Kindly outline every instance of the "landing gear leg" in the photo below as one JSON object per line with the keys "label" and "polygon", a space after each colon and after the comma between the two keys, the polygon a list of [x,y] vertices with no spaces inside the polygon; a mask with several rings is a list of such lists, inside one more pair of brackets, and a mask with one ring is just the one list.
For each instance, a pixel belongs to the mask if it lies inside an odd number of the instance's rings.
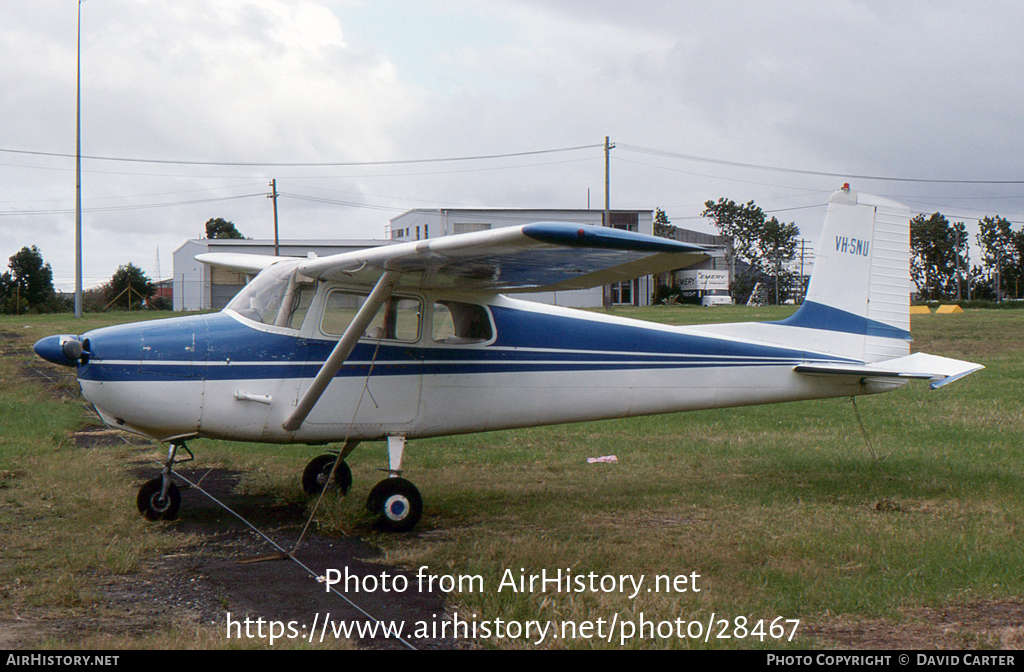
{"label": "landing gear leg", "polygon": [[174,442],[169,445],[167,458],[161,471],[161,475],[145,483],[139,490],[137,497],[137,508],[150,521],[175,519],[180,507],[181,497],[179,489],[173,482],[171,478],[171,469],[176,462],[175,458],[178,449],[183,448],[189,454],[189,458],[177,462],[191,461],[194,457],[191,452],[183,442]]}
{"label": "landing gear leg", "polygon": [[401,477],[401,463],[406,440],[404,436],[388,436],[389,477],[380,482],[371,490],[366,503],[368,511],[378,516],[377,526],[384,531],[393,532],[407,531],[417,525],[422,513],[422,498],[417,488],[409,481]]}

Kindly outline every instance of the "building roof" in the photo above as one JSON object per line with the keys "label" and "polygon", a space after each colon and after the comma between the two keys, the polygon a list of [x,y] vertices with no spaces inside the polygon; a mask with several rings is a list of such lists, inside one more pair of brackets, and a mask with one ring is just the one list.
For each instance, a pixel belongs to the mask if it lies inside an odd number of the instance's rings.
{"label": "building roof", "polygon": [[[604,212],[604,208],[508,208],[478,207],[476,208],[417,208],[409,210],[391,219],[392,222],[411,213],[486,213],[490,214],[505,213],[526,213],[530,212],[567,213],[591,213],[598,215]],[[645,213],[654,213],[652,209],[611,208],[609,212],[620,213],[626,212]]]}
{"label": "building roof", "polygon": [[[278,243],[279,247],[358,247],[362,248],[393,244],[393,241],[385,239],[280,239]],[[231,247],[235,248],[256,247],[274,247],[274,239],[215,239],[202,238],[200,239],[189,239],[176,249],[175,253],[187,245],[192,244],[205,245],[209,247]]]}

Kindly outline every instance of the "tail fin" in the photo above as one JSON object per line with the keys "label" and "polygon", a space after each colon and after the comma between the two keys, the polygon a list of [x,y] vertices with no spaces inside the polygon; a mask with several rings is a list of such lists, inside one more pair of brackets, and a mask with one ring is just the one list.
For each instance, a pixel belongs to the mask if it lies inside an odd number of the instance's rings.
{"label": "tail fin", "polygon": [[854,193],[846,186],[831,196],[819,248],[805,303],[789,318],[780,322],[701,325],[692,330],[800,348],[806,351],[835,355],[836,361],[823,361],[817,356],[794,368],[795,372],[811,376],[850,377],[874,384],[862,387],[862,392],[876,392],[894,388],[891,382],[917,378],[930,379],[934,389],[985,367],[977,364],[920,353],[910,354],[909,208],[884,198]]}
{"label": "tail fin", "polygon": [[795,314],[778,324],[830,332],[828,351],[869,362],[874,362],[908,355],[910,348],[909,295],[910,215],[908,207],[884,198],[853,192],[846,186],[831,196],[805,302]]}

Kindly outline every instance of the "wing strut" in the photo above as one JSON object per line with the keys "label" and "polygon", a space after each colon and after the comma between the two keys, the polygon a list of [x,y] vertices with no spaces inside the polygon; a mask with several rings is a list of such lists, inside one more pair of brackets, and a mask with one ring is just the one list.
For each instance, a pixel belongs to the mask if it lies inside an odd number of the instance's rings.
{"label": "wing strut", "polygon": [[300,427],[327,387],[350,354],[381,306],[386,302],[400,274],[393,271],[386,271],[380,278],[324,364],[305,393],[283,425],[286,431],[295,431]]}

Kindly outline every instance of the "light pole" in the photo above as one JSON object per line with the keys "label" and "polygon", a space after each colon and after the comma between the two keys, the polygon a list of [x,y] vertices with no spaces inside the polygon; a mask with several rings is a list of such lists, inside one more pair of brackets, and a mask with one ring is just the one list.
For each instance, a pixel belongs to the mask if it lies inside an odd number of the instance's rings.
{"label": "light pole", "polygon": [[76,70],[76,212],[75,249],[76,278],[75,297],[75,317],[80,319],[83,315],[82,274],[82,217],[81,184],[81,112],[80,108],[81,90],[80,65],[81,43],[81,5],[84,0],[79,0],[78,5],[77,49]]}

